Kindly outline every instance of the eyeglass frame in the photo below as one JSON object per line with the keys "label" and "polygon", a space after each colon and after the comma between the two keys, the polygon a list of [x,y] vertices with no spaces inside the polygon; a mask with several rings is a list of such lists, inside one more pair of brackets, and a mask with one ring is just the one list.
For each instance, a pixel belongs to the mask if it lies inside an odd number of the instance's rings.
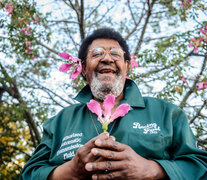
{"label": "eyeglass frame", "polygon": [[[105,57],[107,52],[111,57],[112,59],[117,60],[122,60],[120,59],[125,57],[124,56],[125,51],[124,51],[120,48],[110,48],[110,50],[107,50],[101,47],[97,47],[95,48],[94,48],[90,50],[87,51],[90,52],[91,52],[95,49],[100,49],[104,50],[104,54],[98,57],[93,57],[93,56],[90,58],[96,59],[100,59]],[[117,49],[118,51],[124,53],[119,57],[121,58],[118,58],[114,57],[111,53],[111,49],[112,51],[113,49]]]}

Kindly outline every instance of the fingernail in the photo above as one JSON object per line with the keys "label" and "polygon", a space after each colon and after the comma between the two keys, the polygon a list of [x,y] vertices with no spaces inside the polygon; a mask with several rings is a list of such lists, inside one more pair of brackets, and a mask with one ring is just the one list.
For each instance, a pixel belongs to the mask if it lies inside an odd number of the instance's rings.
{"label": "fingernail", "polygon": [[97,178],[98,180],[97,175],[93,175],[92,178],[93,180],[97,180]]}
{"label": "fingernail", "polygon": [[104,132],[104,134],[108,137],[109,137],[109,133],[108,132]]}
{"label": "fingernail", "polygon": [[102,143],[102,140],[98,139],[95,141],[96,146],[97,144],[99,147]]}
{"label": "fingernail", "polygon": [[91,150],[91,151],[93,155],[97,155],[98,154],[98,150],[94,148]]}
{"label": "fingernail", "polygon": [[116,139],[114,136],[109,136],[111,137],[114,142]]}
{"label": "fingernail", "polygon": [[94,166],[90,163],[88,163],[85,165],[85,169],[88,171],[92,171],[93,167]]}

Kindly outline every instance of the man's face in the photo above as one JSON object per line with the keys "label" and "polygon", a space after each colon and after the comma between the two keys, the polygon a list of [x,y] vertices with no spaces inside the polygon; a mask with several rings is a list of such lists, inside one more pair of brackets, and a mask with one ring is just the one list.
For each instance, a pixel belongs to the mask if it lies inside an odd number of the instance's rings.
{"label": "man's face", "polygon": [[122,93],[125,82],[125,81],[129,66],[129,62],[128,61],[124,61],[124,53],[121,47],[117,41],[110,39],[95,39],[89,47],[89,50],[87,56],[86,64],[83,64],[83,73],[86,77],[87,81],[89,84],[91,88],[93,94],[97,99],[104,100],[106,95],[110,93],[111,94],[115,95],[116,97],[120,95]]}

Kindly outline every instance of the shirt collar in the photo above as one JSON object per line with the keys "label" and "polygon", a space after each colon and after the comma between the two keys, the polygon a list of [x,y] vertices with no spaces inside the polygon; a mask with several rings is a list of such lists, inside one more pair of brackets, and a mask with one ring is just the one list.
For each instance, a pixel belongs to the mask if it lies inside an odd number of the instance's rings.
{"label": "shirt collar", "polygon": [[[134,81],[130,80],[131,79],[126,79],[126,81],[124,91],[124,98],[121,102],[121,104],[126,103],[130,105],[132,107],[140,107],[144,108],[145,106],[143,98],[137,86]],[[78,94],[74,99],[82,103],[86,103],[90,101],[93,98],[89,85],[86,85]]]}

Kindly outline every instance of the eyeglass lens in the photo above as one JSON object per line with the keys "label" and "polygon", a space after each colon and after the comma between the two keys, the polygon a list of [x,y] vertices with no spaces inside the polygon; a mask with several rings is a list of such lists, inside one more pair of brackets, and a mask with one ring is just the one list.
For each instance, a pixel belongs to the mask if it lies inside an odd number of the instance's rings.
{"label": "eyeglass lens", "polygon": [[[111,49],[110,50],[110,54],[112,58],[117,59],[122,59],[124,52],[124,51],[118,48],[113,48]],[[94,48],[92,51],[92,58],[97,58],[104,57],[107,51],[105,49],[101,48]]]}

